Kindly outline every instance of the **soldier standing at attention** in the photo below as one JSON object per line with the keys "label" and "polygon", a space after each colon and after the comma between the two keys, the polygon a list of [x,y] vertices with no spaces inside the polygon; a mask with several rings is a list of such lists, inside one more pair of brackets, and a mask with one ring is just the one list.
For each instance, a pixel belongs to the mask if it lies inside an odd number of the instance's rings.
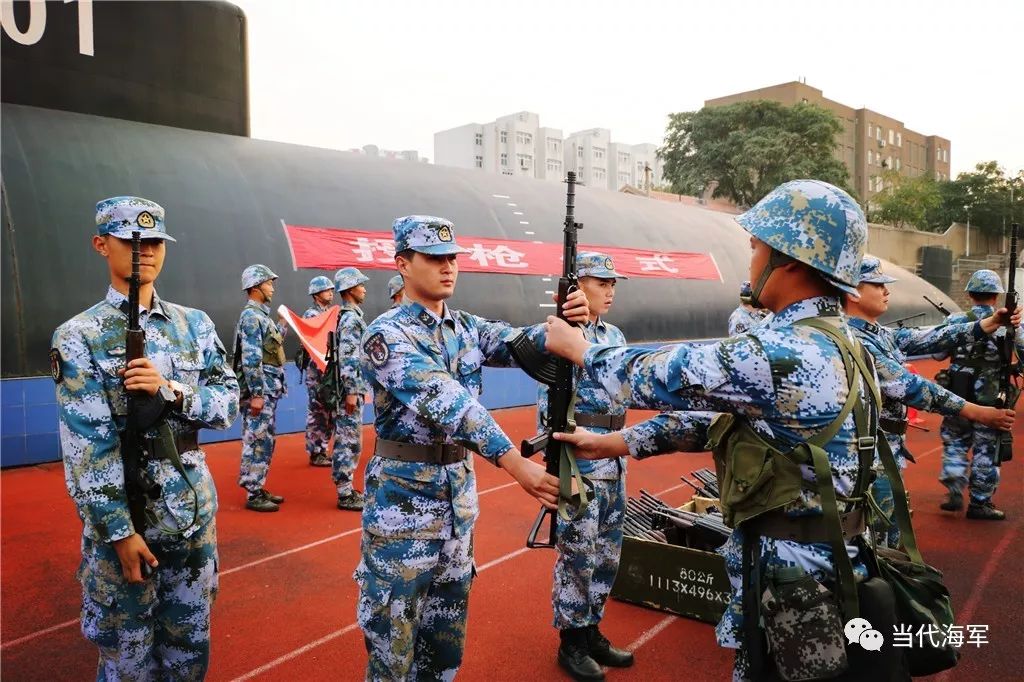
{"label": "soldier standing at attention", "polygon": [[[331,466],[331,459],[326,455],[335,419],[335,407],[327,402],[321,394],[321,385],[324,379],[324,373],[304,355],[305,361],[302,369],[308,396],[308,408],[306,426],[306,449],[312,466],[323,467]],[[333,301],[334,293],[334,286],[330,278],[320,275],[310,281],[308,292],[314,302],[303,314],[303,318],[311,318],[325,313]]]}
{"label": "soldier standing at attention", "polygon": [[[133,197],[116,197],[98,202],[96,209],[97,232],[91,245],[107,262],[111,282],[105,299],[61,325],[54,333],[50,355],[59,414],[60,437],[67,487],[83,523],[82,560],[77,574],[83,589],[81,626],[84,636],[99,647],[98,680],[145,679],[203,680],[209,664],[210,611],[217,588],[216,489],[196,435],[199,428],[226,429],[238,414],[238,386],[212,322],[204,312],[161,300],[153,287],[164,263],[167,241],[176,241],[166,233],[163,208],[150,200]],[[145,517],[154,523],[144,529],[134,527],[127,500],[120,437],[126,425],[126,391],[139,391],[165,402],[164,418],[173,436],[174,450],[153,448],[155,455],[139,463],[151,479],[161,483],[159,498],[148,500]],[[144,357],[125,365],[128,279],[132,272],[132,231],[141,233],[139,315],[146,336]]]}
{"label": "soldier standing at attention", "polygon": [[404,283],[402,276],[400,274],[392,277],[388,283],[388,295],[392,302],[392,307],[400,305],[403,299]]}
{"label": "soldier standing at attention", "polygon": [[756,308],[751,304],[750,299],[752,292],[750,281],[743,281],[740,288],[740,305],[730,315],[728,322],[728,335],[733,336],[745,333],[764,320],[769,312],[763,308]]}
{"label": "soldier standing at attention", "polygon": [[[901,471],[912,456],[906,446],[905,434],[908,427],[907,406],[977,422],[997,430],[1006,421],[1002,410],[977,405],[906,369],[904,365],[908,355],[926,355],[950,351],[962,344],[980,340],[1002,328],[999,312],[975,321],[966,321],[960,324],[928,327],[906,327],[892,329],[879,325],[878,318],[888,310],[889,285],[897,280],[881,271],[881,261],[873,256],[864,256],[856,297],[847,293],[844,305],[850,326],[863,345],[873,356],[883,398],[879,424]],[[891,484],[880,462],[875,460],[876,478],[871,488],[871,492],[882,511],[891,518],[895,510]],[[883,518],[873,525],[878,545],[896,548],[899,544],[899,530],[896,524],[886,525]]]}
{"label": "soldier standing at attention", "polygon": [[264,487],[275,445],[275,413],[277,402],[286,391],[284,370],[285,354],[283,345],[284,327],[271,318],[269,304],[274,296],[274,281],[278,278],[266,265],[254,264],[244,269],[241,279],[242,289],[248,296],[248,301],[242,312],[236,329],[234,367],[240,381],[243,444],[242,448],[239,483],[247,492],[246,508],[257,512],[277,512],[284,498],[270,493]]}
{"label": "soldier standing at attention", "polygon": [[365,301],[366,291],[364,284],[369,279],[356,267],[347,267],[337,271],[334,282],[342,302],[335,336],[340,380],[340,397],[336,413],[335,434],[332,462],[332,475],[337,491],[337,508],[341,510],[358,511],[363,508],[364,499],[362,493],[354,489],[352,480],[362,448],[362,415],[365,395],[368,387],[362,373],[359,345],[366,326],[360,306]]}
{"label": "soldier standing at attention", "polygon": [[[558,515],[556,548],[557,552],[552,590],[553,624],[560,634],[558,662],[576,680],[599,680],[605,678],[600,666],[627,667],[633,664],[633,654],[612,646],[599,629],[606,601],[618,569],[622,543],[622,526],[625,510],[625,458],[594,461],[580,460],[579,471],[595,485],[585,512],[568,522]],[[583,327],[584,338],[593,343],[625,347],[626,341],[620,329],[602,319],[612,307],[617,279],[628,279],[615,271],[612,259],[604,253],[582,252],[577,255],[576,268],[580,288],[585,292],[589,305],[589,320]],[[575,424],[600,434],[618,431],[625,426],[626,408],[614,402],[601,385],[584,375],[576,382]],[[548,409],[548,387],[540,383],[538,393],[538,431],[546,431],[542,420]]]}
{"label": "soldier standing at attention", "polygon": [[[1013,443],[989,426],[974,424],[960,417],[945,417],[940,430],[944,450],[940,480],[948,488],[948,496],[940,506],[944,511],[961,511],[963,507],[963,490],[967,486],[970,498],[966,515],[968,519],[989,520],[1005,520],[1005,513],[994,506],[992,500],[1000,479],[1001,447],[1010,449]],[[954,349],[948,373],[950,390],[966,399],[982,405],[995,405],[999,391],[999,378],[1002,367],[997,342],[1007,331],[1001,328],[994,335],[965,343]],[[965,289],[973,305],[969,312],[950,315],[945,323],[956,324],[980,320],[993,314],[999,294],[1005,293],[999,275],[991,270],[980,270],[972,274]],[[1016,354],[1024,358],[1024,329],[1018,328],[1016,339]],[[968,479],[968,452],[974,447]]]}
{"label": "soldier standing at attention", "polygon": [[[406,285],[404,302],[375,319],[364,334],[362,363],[375,395],[377,448],[365,471],[366,504],[362,516],[361,560],[354,576],[360,587],[357,614],[369,655],[367,680],[453,679],[461,664],[465,639],[468,594],[473,570],[472,531],[479,512],[471,451],[475,451],[510,474],[531,495],[553,510],[557,504],[558,482],[541,464],[523,458],[478,399],[483,365],[510,366],[514,363],[506,342],[522,330],[447,307],[446,302],[454,293],[458,271],[457,254],[467,252],[456,243],[452,222],[431,216],[406,216],[393,223],[397,266]],[[588,319],[587,297],[579,290],[565,300],[565,316],[581,324]],[[528,329],[539,349],[543,341],[543,324]]]}
{"label": "soldier standing at attention", "polygon": [[[590,344],[578,330],[553,317],[548,317],[547,348],[581,366],[619,404],[646,409],[709,410],[723,413],[709,429],[716,457],[724,463],[722,504],[727,522],[734,530],[721,549],[732,586],[731,600],[716,630],[719,645],[737,649],[733,680],[758,679],[775,665],[803,679],[832,674],[843,663],[841,622],[834,632],[828,618],[819,619],[821,629],[840,645],[838,653],[783,661],[789,641],[772,648],[773,660],[766,660],[761,623],[761,594],[748,588],[798,571],[839,592],[845,611],[857,610],[855,575],[867,575],[857,538],[866,530],[863,502],[876,448],[871,425],[879,403],[873,370],[860,360],[860,350],[841,314],[841,293],[856,294],[868,229],[860,206],[843,190],[816,180],[794,180],[779,186],[736,220],[751,236],[752,301],[770,309],[773,318],[744,335],[712,344],[684,343],[656,350]],[[899,673],[877,663],[877,680]],[[770,464],[772,485],[765,487],[765,477],[755,474]],[[584,434],[559,436],[570,443],[593,436]],[[797,461],[771,453],[793,453]],[[586,451],[577,450],[577,457],[590,457]]]}

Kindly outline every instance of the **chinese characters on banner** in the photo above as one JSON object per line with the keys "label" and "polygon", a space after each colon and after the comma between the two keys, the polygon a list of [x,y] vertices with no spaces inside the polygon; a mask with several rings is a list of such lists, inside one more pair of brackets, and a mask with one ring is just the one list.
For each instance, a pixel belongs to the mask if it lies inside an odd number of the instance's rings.
{"label": "chinese characters on banner", "polygon": [[[330,270],[350,266],[366,269],[393,269],[395,252],[390,232],[284,225],[292,254],[294,267]],[[562,244],[465,236],[459,236],[458,243],[470,251],[459,259],[460,272],[479,272],[521,275],[550,275],[561,273]],[[580,244],[579,251],[596,250],[609,254],[614,261],[616,270],[629,277],[711,280],[721,281],[721,275],[710,253],[670,252],[603,246],[589,246]]]}

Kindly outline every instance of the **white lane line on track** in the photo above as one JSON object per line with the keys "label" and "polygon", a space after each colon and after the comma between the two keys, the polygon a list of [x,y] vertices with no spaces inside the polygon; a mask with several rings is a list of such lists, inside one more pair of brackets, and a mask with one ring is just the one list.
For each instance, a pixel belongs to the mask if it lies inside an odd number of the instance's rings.
{"label": "white lane line on track", "polygon": [[656,624],[644,632],[633,642],[627,646],[627,651],[634,652],[645,645],[670,625],[680,618],[674,615],[668,615]]}
{"label": "white lane line on track", "polygon": [[[361,526],[325,538],[244,564],[220,571],[221,577],[274,560],[288,556],[303,551],[361,532]],[[34,632],[19,638],[5,642],[0,645],[0,651],[5,650],[79,623],[79,619],[75,618]],[[516,485],[515,481],[492,487],[478,492],[478,497]]]}

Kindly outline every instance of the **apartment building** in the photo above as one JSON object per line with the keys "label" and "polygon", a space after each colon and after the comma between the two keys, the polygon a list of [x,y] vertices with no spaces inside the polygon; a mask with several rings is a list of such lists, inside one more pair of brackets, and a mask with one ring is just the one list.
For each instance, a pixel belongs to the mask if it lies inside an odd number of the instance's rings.
{"label": "apartment building", "polygon": [[539,114],[521,111],[484,124],[471,123],[434,134],[434,156],[436,164],[467,168],[475,168],[485,172],[510,176],[524,176],[551,181],[562,181],[569,170],[577,171],[580,181],[592,186],[617,190],[626,185],[642,186],[645,176],[645,167],[651,167],[652,184],[661,183],[661,163],[657,159],[657,146],[653,144],[632,145],[612,142],[610,130],[597,128],[581,131],[564,138],[561,129],[540,126]]}
{"label": "apartment building", "polygon": [[349,152],[367,156],[427,163],[429,162],[428,157],[421,157],[417,150],[406,150],[398,151],[381,149],[375,145],[365,145],[361,148],[353,148],[348,150]]}
{"label": "apartment building", "polygon": [[836,157],[844,163],[849,171],[853,186],[861,200],[866,203],[876,194],[884,189],[884,173],[889,169],[908,177],[915,177],[926,174],[940,180],[949,180],[951,144],[948,139],[935,135],[925,135],[908,128],[900,120],[867,108],[856,108],[825,98],[821,91],[800,81],[795,81],[705,101],[705,107],[718,106],[753,100],[770,100],[786,105],[809,103],[824,107],[837,115],[844,127],[837,139]]}

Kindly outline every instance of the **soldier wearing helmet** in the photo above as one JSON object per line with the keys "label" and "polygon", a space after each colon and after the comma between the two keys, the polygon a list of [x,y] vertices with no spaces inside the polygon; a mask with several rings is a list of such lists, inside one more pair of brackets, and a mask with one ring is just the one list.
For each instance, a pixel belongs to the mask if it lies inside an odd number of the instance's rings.
{"label": "soldier wearing helmet", "polygon": [[[780,672],[786,680],[831,677],[848,667],[840,623],[859,614],[877,625],[896,616],[872,600],[857,600],[854,576],[866,577],[863,500],[876,450],[868,416],[879,408],[875,373],[860,360],[861,351],[842,315],[840,299],[844,293],[855,294],[867,238],[867,225],[860,207],[845,191],[819,180],[796,180],[779,186],[736,220],[751,236],[751,299],[773,312],[772,318],[741,336],[713,344],[685,343],[656,350],[589,344],[578,331],[553,316],[548,321],[547,348],[584,368],[589,376],[629,407],[664,410],[710,410],[721,413],[709,429],[709,441],[723,472],[721,509],[733,532],[721,549],[732,586],[731,599],[716,630],[719,645],[736,649],[734,680],[757,679]],[[825,585],[841,597],[841,610],[830,599],[820,619],[814,620],[815,657],[800,656],[802,642],[792,642],[792,628],[772,627],[757,590],[787,572]],[[577,457],[601,458],[617,454],[626,445],[620,433],[600,437],[580,431],[558,437],[575,445]],[[878,652],[872,667],[880,678],[901,664],[884,652]],[[770,653],[763,638],[766,630],[772,642]]]}
{"label": "soldier wearing helmet", "polygon": [[334,285],[341,300],[341,304],[335,337],[339,371],[339,400],[335,415],[334,442],[332,457],[332,477],[337,491],[337,509],[345,511],[360,511],[363,507],[363,494],[353,487],[353,475],[358,463],[362,445],[362,419],[364,400],[368,387],[363,377],[360,363],[359,342],[367,327],[361,306],[366,296],[365,282],[369,280],[357,267],[346,267],[337,271],[334,278]]}
{"label": "soldier wearing helmet", "polygon": [[388,283],[388,295],[392,302],[392,307],[399,305],[403,299],[404,287],[404,280],[400,274],[392,277]]}
{"label": "soldier wearing helmet", "polygon": [[[331,466],[331,460],[327,453],[327,448],[334,429],[335,407],[330,400],[325,400],[321,393],[325,374],[319,370],[316,364],[309,361],[303,348],[300,352],[300,366],[307,389],[308,399],[308,407],[306,425],[306,449],[311,466],[326,467]],[[312,305],[304,311],[303,318],[311,318],[325,313],[333,301],[334,293],[334,284],[328,276],[319,275],[311,279],[307,292],[312,298]]]}
{"label": "soldier wearing helmet", "polygon": [[[1006,514],[994,506],[992,499],[999,483],[1001,461],[1011,453],[1012,441],[1004,434],[985,425],[974,424],[955,415],[944,419],[939,431],[944,446],[940,480],[949,492],[939,507],[945,511],[958,512],[963,510],[965,487],[969,495],[966,518],[980,520],[1004,520]],[[1007,333],[1004,327],[991,336],[965,341],[953,351],[948,376],[950,390],[966,399],[984,405],[996,404],[999,391],[999,373],[1002,367],[997,340]],[[983,269],[972,274],[965,289],[973,305],[968,312],[954,314],[947,318],[946,324],[959,324],[987,318],[995,311],[999,294],[1005,293],[999,274],[991,270]],[[1024,352],[1024,330],[1017,328],[1016,351],[1020,358]],[[968,452],[973,452],[968,468]]]}
{"label": "soldier wearing helmet", "polygon": [[[879,424],[901,470],[906,466],[906,461],[913,458],[906,446],[905,435],[908,427],[907,406],[982,423],[991,428],[1002,428],[1010,422],[1004,410],[977,405],[906,369],[905,364],[908,355],[926,355],[951,351],[960,344],[976,341],[1001,328],[1001,319],[997,313],[980,320],[951,325],[890,329],[879,324],[878,320],[888,309],[889,285],[898,280],[883,272],[881,260],[873,256],[864,256],[857,296],[847,294],[844,306],[852,329],[864,346],[872,355],[879,380],[883,398]],[[897,525],[885,522],[894,512],[893,486],[880,461],[875,460],[876,478],[871,489],[872,495],[886,518],[878,514],[873,524],[877,544],[895,549],[899,547],[900,533]]]}
{"label": "soldier wearing helmet", "polygon": [[745,333],[764,320],[768,314],[767,309],[754,307],[751,303],[752,290],[750,281],[746,280],[741,283],[739,296],[741,304],[730,315],[728,322],[728,335],[732,336]]}
{"label": "soldier wearing helmet", "polygon": [[240,316],[235,335],[234,369],[240,380],[240,409],[242,416],[242,448],[239,485],[247,491],[246,509],[260,512],[276,512],[285,498],[271,493],[264,487],[275,445],[275,413],[277,403],[286,390],[284,369],[285,357],[283,342],[285,331],[284,325],[273,321],[269,305],[274,295],[274,285],[277,275],[265,265],[255,264],[244,268],[241,278],[241,287],[249,298]]}

